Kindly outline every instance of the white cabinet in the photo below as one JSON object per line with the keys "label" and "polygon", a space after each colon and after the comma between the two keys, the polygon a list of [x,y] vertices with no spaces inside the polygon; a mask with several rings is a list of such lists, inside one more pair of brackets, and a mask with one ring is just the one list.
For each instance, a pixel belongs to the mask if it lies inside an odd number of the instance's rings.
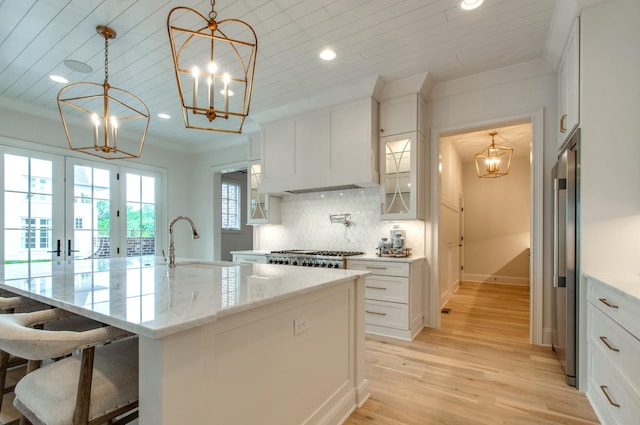
{"label": "white cabinet", "polygon": [[347,269],[363,270],[372,272],[365,278],[365,332],[411,341],[424,326],[422,303],[423,285],[423,272],[424,258],[414,260],[408,259],[404,261],[396,260],[373,260],[359,259],[355,260],[347,259]]}
{"label": "white cabinet", "polygon": [[262,179],[261,162],[253,162],[249,164],[247,176],[248,180],[248,200],[248,204],[247,224],[251,225],[266,224],[276,224],[280,223],[280,198],[269,194],[259,192]]}
{"label": "white cabinet", "polygon": [[640,417],[640,369],[637,364],[640,353],[640,300],[624,293],[596,279],[588,278],[588,384],[587,395],[602,424],[627,424],[636,423]]}
{"label": "white cabinet", "polygon": [[416,219],[424,219],[423,190],[420,190],[420,184],[424,181],[423,168],[420,160],[424,143],[422,134],[414,132],[380,138],[380,184],[382,201],[381,214],[381,220]]}
{"label": "white cabinet", "polygon": [[379,137],[385,137],[404,133],[417,131],[423,134],[426,126],[425,121],[424,102],[420,94],[411,94],[411,95],[385,100],[380,103],[380,116]]}
{"label": "white cabinet", "polygon": [[[270,185],[276,188],[281,186],[285,187],[287,182],[295,177],[295,171],[294,164],[295,156],[294,137],[295,129],[293,120],[284,120],[269,124],[263,128],[262,133],[262,186]],[[269,190],[266,192],[276,192],[279,190]]]}
{"label": "white cabinet", "polygon": [[264,254],[249,252],[245,252],[241,253],[232,253],[232,261],[238,263],[253,263],[266,264],[267,262],[266,255]]}
{"label": "white cabinet", "polygon": [[330,159],[328,174],[330,185],[334,186],[346,184],[357,184],[376,185],[378,181],[378,146],[377,127],[378,103],[369,98],[333,109],[329,112],[330,122],[330,137],[329,141]]}
{"label": "white cabinet", "polygon": [[326,141],[329,140],[329,112],[324,113],[310,114],[298,117],[294,121],[294,174],[298,179],[303,178],[307,182],[306,185],[310,184],[314,181],[319,181],[330,165],[329,152],[329,148]]}
{"label": "white cabinet", "polygon": [[580,118],[579,113],[579,101],[580,73],[579,69],[580,61],[580,48],[579,44],[580,32],[580,23],[579,18],[576,18],[562,56],[558,71],[558,120],[557,124],[558,132],[558,147],[561,148],[574,129],[578,127]]}
{"label": "white cabinet", "polygon": [[258,132],[250,135],[248,146],[248,161],[255,161],[261,159],[262,139],[262,132]]}
{"label": "white cabinet", "polygon": [[308,190],[350,185],[361,186],[373,186],[378,184],[378,161],[377,142],[378,105],[373,98],[367,98],[327,110],[319,111],[265,125],[263,129],[262,157],[263,171],[263,179],[260,191],[267,193],[294,193]]}

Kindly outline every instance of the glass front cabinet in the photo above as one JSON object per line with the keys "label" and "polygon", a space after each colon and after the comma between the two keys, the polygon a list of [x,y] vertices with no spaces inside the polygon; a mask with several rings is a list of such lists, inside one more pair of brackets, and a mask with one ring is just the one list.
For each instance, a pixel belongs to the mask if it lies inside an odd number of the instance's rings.
{"label": "glass front cabinet", "polygon": [[280,222],[280,198],[264,193],[259,193],[259,189],[262,179],[261,162],[253,162],[249,164],[247,176],[248,178],[248,215],[247,224],[253,225],[262,224],[276,224]]}
{"label": "glass front cabinet", "polygon": [[424,207],[419,184],[424,181],[420,158],[423,141],[422,135],[417,132],[412,132],[381,138],[380,165],[382,203],[381,220],[410,219],[424,219]]}

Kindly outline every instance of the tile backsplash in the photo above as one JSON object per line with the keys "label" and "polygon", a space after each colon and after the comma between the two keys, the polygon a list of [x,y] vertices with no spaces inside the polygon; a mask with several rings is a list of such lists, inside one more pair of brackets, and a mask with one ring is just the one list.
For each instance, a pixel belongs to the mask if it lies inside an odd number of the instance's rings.
{"label": "tile backsplash", "polygon": [[[323,249],[359,251],[374,254],[378,243],[382,237],[389,237],[390,231],[394,226],[406,230],[406,246],[412,249],[413,255],[424,255],[424,222],[419,220],[387,221],[380,221],[380,193],[378,187],[289,195],[281,198],[281,225],[263,225],[256,229],[259,233],[260,250],[296,249]],[[329,222],[331,214],[351,214],[351,224],[346,227],[342,224]]]}

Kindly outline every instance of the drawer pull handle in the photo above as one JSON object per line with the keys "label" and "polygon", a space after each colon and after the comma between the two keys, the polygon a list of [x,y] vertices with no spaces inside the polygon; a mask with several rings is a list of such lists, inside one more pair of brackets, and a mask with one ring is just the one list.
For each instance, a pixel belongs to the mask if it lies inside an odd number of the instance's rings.
{"label": "drawer pull handle", "polygon": [[368,285],[364,287],[367,287],[365,288],[372,289],[383,290],[387,290],[387,288],[385,287],[369,286]]}
{"label": "drawer pull handle", "polygon": [[615,309],[618,309],[619,307],[618,305],[612,304],[605,298],[599,298],[599,301],[607,306],[607,307]]}
{"label": "drawer pull handle", "polygon": [[608,340],[606,336],[599,336],[600,340],[606,345],[606,347],[612,351],[616,352],[620,352],[620,349],[617,348],[611,345]]}
{"label": "drawer pull handle", "polygon": [[370,311],[366,310],[365,312],[369,314],[379,315],[382,316],[386,316],[387,314],[388,313],[380,312]]}
{"label": "drawer pull handle", "polygon": [[620,404],[616,403],[609,394],[608,391],[608,387],[604,385],[599,386],[610,404],[615,407],[621,407]]}
{"label": "drawer pull handle", "polygon": [[387,267],[368,266],[365,266],[366,269],[379,270],[387,270]]}

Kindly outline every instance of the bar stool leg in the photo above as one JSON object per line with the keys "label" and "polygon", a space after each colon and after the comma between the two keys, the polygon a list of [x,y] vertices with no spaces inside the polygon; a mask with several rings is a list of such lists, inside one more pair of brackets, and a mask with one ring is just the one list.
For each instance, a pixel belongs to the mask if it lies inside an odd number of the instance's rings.
{"label": "bar stool leg", "polygon": [[1,413],[5,386],[6,382],[6,378],[9,360],[9,355],[5,352],[0,350],[0,411]]}

